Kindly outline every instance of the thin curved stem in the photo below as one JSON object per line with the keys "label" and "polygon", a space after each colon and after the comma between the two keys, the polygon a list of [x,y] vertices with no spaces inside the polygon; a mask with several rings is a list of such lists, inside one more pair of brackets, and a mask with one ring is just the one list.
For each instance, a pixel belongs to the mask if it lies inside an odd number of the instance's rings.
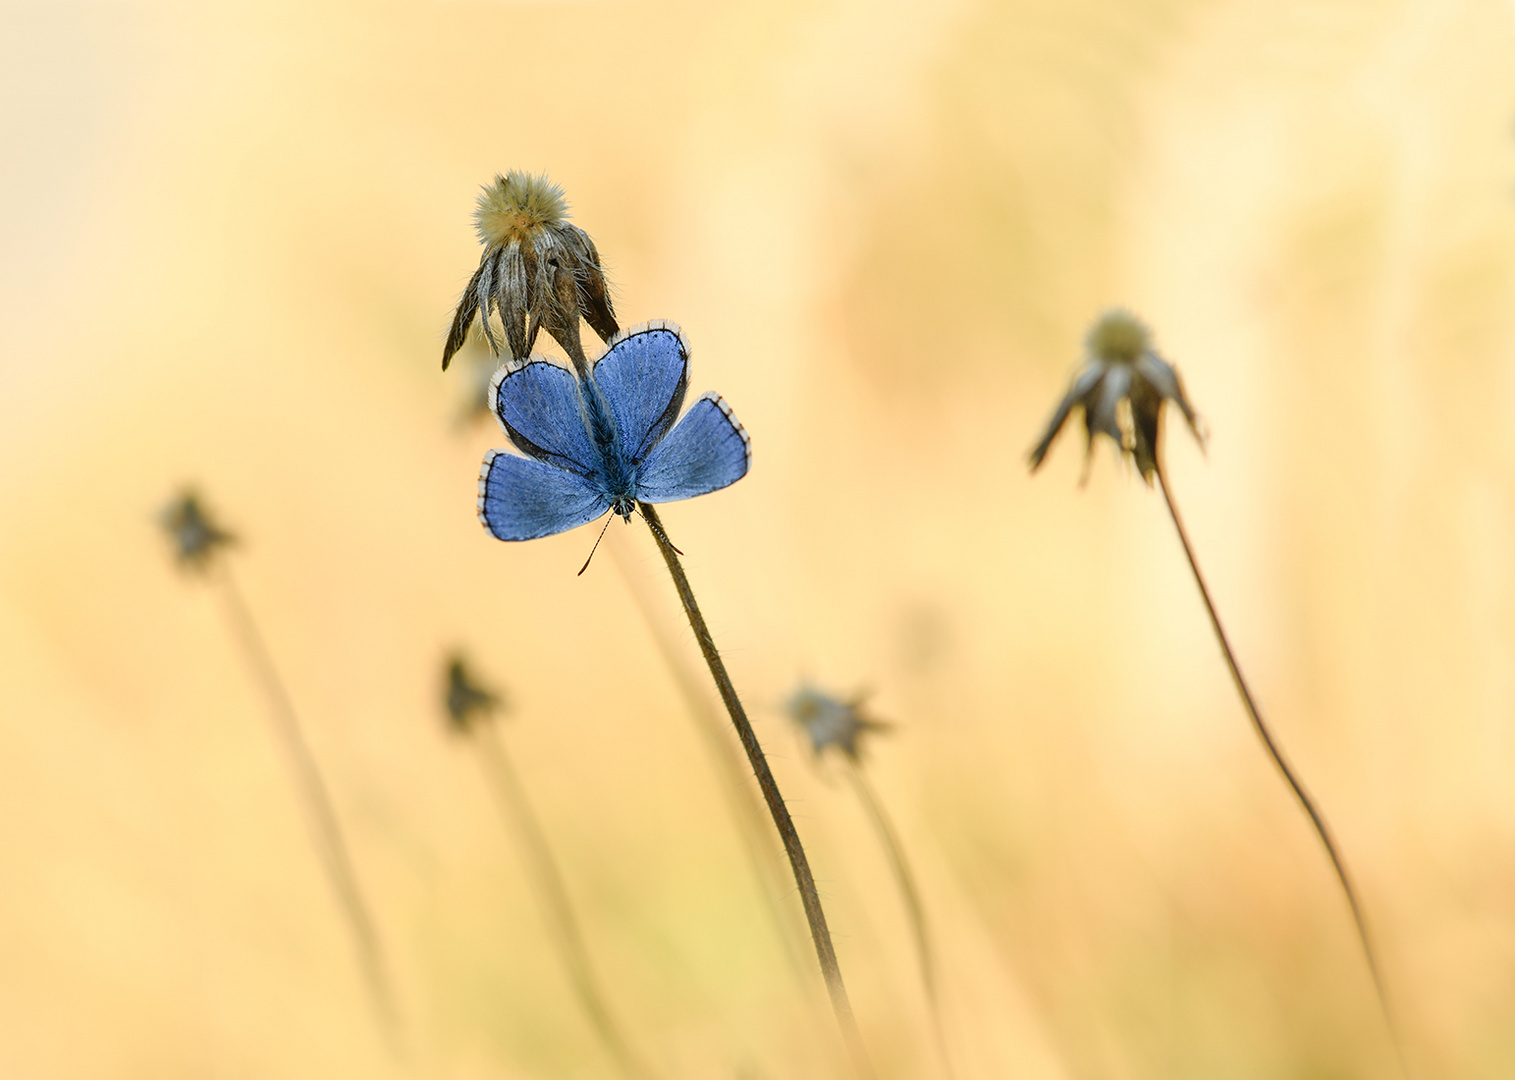
{"label": "thin curved stem", "polygon": [[937,983],[935,956],[919,891],[896,830],[860,764],[855,758],[847,757],[847,775],[881,841],[893,869],[911,923],[934,1036],[943,1067],[943,1072],[949,1079],[955,1075],[944,1024]]}
{"label": "thin curved stem", "polygon": [[597,980],[561,874],[544,833],[529,804],[522,783],[493,724],[483,724],[478,734],[478,744],[495,794],[524,847],[540,898],[556,937],[573,986],[602,1043],[625,1075],[632,1080],[643,1080],[652,1075],[634,1053],[611,1012]]}
{"label": "thin curved stem", "polygon": [[393,1052],[403,1057],[399,1015],[375,925],[364,897],[328,791],[285,688],[264,641],[228,567],[222,566],[218,573],[229,623],[254,677],[268,700],[277,737],[286,755],[318,857],[350,929],[376,1017]]}
{"label": "thin curved stem", "polygon": [[706,693],[702,689],[656,612],[640,581],[627,564],[618,542],[609,544],[614,559],[655,644],[687,706],[688,711],[723,777],[724,789],[761,896],[794,973],[807,989],[812,986],[805,972],[803,955],[796,934],[799,928],[792,923],[792,910],[780,905],[783,891],[782,870],[776,865],[770,839],[765,833],[759,806],[753,800],[742,769],[742,763]]}
{"label": "thin curved stem", "polygon": [[1348,903],[1402,1074],[1408,1075],[1401,1038],[1363,909],[1341,853],[1323,816],[1286,759],[1270,730],[1263,720],[1224,631],[1183,522],[1172,495],[1165,467],[1159,459],[1155,472],[1168,509],[1235,685],[1250,720],[1269,755],[1309,817],[1315,832],[1326,851]]}
{"label": "thin curved stem", "polygon": [[856,1073],[865,1080],[872,1080],[874,1073],[851,1008],[819,896],[801,840],[761,748],[699,608],[682,565],[652,504],[638,503],[638,509],[647,522],[667,566],[699,646],[748,759],[785,848],[796,881],[832,1006]]}

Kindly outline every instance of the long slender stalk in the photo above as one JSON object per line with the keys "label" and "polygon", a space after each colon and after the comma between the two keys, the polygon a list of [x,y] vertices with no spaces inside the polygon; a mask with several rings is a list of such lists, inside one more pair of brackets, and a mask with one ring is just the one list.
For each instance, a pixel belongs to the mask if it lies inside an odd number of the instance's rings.
{"label": "long slender stalk", "polygon": [[263,639],[228,566],[222,565],[216,570],[232,632],[244,654],[254,678],[268,700],[277,737],[287,757],[316,851],[351,932],[363,975],[379,1025],[395,1054],[403,1055],[399,1016],[375,925],[362,892],[327,789],[286,690]]}
{"label": "long slender stalk", "polygon": [[652,1075],[632,1050],[609,1007],[594,972],[579,924],[574,914],[562,876],[543,831],[528,802],[523,785],[493,724],[482,724],[476,736],[491,784],[506,816],[515,829],[525,849],[541,902],[551,923],[571,981],[599,1038],[624,1074],[632,1080],[644,1080]]}
{"label": "long slender stalk", "polygon": [[647,523],[667,566],[701,651],[741,742],[785,848],[797,884],[832,1006],[856,1073],[865,1080],[872,1080],[874,1073],[853,1014],[818,893],[801,840],[761,748],[699,608],[676,551],[668,539],[654,506],[640,502],[637,507]]}
{"label": "long slender stalk", "polygon": [[846,773],[886,852],[903,898],[913,933],[934,1037],[941,1061],[944,1075],[950,1079],[955,1073],[944,1024],[937,983],[935,955],[923,906],[913,872],[906,858],[897,831],[857,758],[848,757]]}
{"label": "long slender stalk", "polygon": [[619,543],[610,543],[611,552],[649,632],[725,782],[722,784],[760,893],[792,970],[807,988],[811,986],[803,966],[804,959],[795,936],[798,930],[780,903],[782,888],[781,871],[775,863],[770,837],[765,834],[761,809],[752,799],[741,762],[720,719],[655,610],[636,574],[628,567]]}
{"label": "long slender stalk", "polygon": [[1308,816],[1319,839],[1326,851],[1349,906],[1402,1074],[1409,1075],[1398,1027],[1361,903],[1337,844],[1324,818],[1283,754],[1276,740],[1262,718],[1248,685],[1242,674],[1197,561],[1192,545],[1172,495],[1165,467],[1159,458],[1156,469],[1156,475],[1177,534],[1196,582],[1232,678],[1250,720],[1268,753]]}

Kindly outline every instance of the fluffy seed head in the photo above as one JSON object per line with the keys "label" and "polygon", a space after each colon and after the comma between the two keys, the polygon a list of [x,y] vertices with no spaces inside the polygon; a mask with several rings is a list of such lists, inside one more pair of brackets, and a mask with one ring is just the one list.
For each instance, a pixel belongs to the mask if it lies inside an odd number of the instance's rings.
{"label": "fluffy seed head", "polygon": [[1087,332],[1086,345],[1091,358],[1104,362],[1133,364],[1152,347],[1148,328],[1130,312],[1117,308],[1105,311]]}
{"label": "fluffy seed head", "polygon": [[501,247],[512,239],[523,239],[537,229],[561,224],[566,218],[567,205],[563,190],[549,180],[545,174],[537,176],[518,170],[512,170],[503,176],[497,175],[492,183],[481,190],[474,216],[480,242],[491,248]]}
{"label": "fluffy seed head", "polygon": [[[497,356],[508,345],[510,360],[521,363],[529,357],[538,334],[543,329],[565,349],[580,377],[587,377],[589,366],[580,337],[579,323],[582,318],[607,343],[619,330],[597,250],[588,234],[567,220],[564,192],[545,177],[512,170],[483,189],[477,204],[474,221],[484,249],[479,266],[459,300],[443,351],[442,369],[465,343],[476,316],[489,348]],[[503,335],[490,322],[497,314]]]}

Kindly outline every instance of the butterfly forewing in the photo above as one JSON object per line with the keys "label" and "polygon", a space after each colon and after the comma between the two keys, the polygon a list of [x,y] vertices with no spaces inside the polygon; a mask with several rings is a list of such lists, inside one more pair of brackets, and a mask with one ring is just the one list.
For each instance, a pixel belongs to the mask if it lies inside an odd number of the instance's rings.
{"label": "butterfly forewing", "polygon": [[518,369],[497,375],[491,394],[491,407],[514,445],[524,453],[543,462],[587,476],[595,471],[600,455],[588,435],[580,412],[577,382],[572,372],[547,361],[535,360]]}
{"label": "butterfly forewing", "polygon": [[638,473],[638,498],[649,503],[669,502],[701,495],[727,486],[746,475],[750,462],[750,447],[747,435],[719,394],[710,393],[698,400],[667,436],[652,449]]}
{"label": "butterfly forewing", "polygon": [[688,349],[678,328],[670,323],[648,323],[616,339],[594,366],[594,380],[601,390],[614,421],[622,454],[631,463],[641,462],[670,430],[682,407],[688,383]]}

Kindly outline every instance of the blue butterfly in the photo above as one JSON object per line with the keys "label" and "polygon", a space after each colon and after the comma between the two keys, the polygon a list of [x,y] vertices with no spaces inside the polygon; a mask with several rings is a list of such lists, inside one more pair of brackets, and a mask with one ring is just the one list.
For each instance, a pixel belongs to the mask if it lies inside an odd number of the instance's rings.
{"label": "blue butterfly", "polygon": [[677,325],[654,321],[615,336],[586,381],[552,362],[538,359],[516,369],[497,372],[490,391],[490,406],[514,446],[526,457],[495,450],[485,456],[479,482],[478,516],[498,540],[521,541],[555,534],[583,525],[612,510],[628,522],[637,502],[660,503],[688,498],[724,488],[745,475],[751,462],[749,438],[720,395],[709,393],[698,400],[675,426],[687,391],[689,350]]}

